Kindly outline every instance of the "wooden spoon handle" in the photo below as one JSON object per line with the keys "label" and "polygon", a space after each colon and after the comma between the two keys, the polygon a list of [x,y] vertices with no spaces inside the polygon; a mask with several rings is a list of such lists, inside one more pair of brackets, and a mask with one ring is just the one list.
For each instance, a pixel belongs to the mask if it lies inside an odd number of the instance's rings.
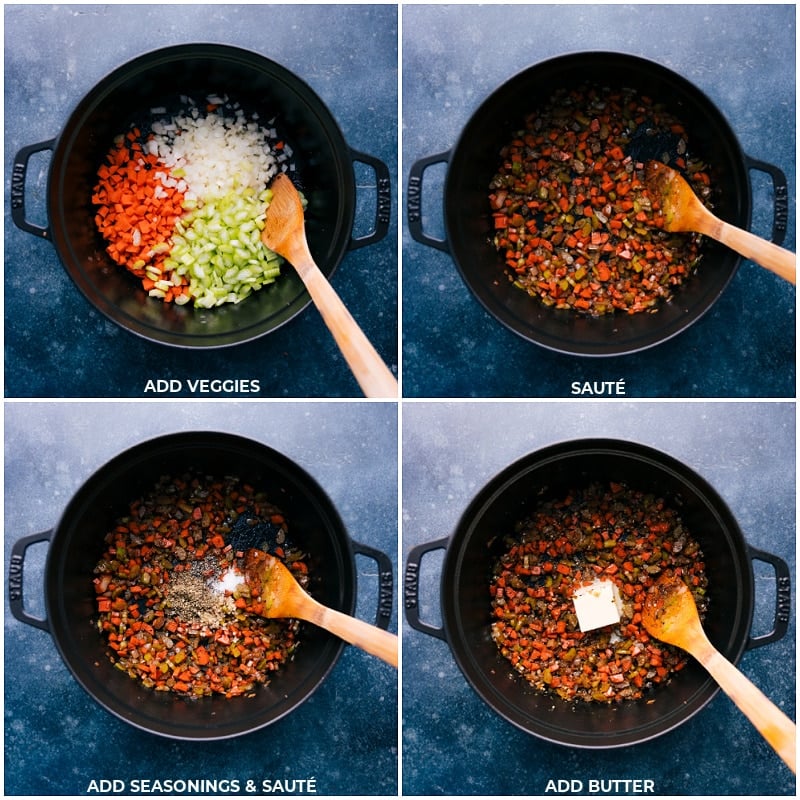
{"label": "wooden spoon handle", "polygon": [[718,235],[711,234],[721,242],[737,252],[778,275],[792,284],[796,284],[796,255],[789,251],[763,239],[749,232],[720,220]]}
{"label": "wooden spoon handle", "polygon": [[713,652],[710,652],[701,659],[704,666],[725,692],[745,715],[792,771],[796,774],[796,725],[743,674],[719,652],[712,648]]}
{"label": "wooden spoon handle", "polygon": [[315,304],[332,334],[364,394],[368,397],[387,397],[396,398],[398,393],[397,381],[351,315],[338,295],[314,262],[307,262],[299,266],[295,261],[295,266]]}
{"label": "wooden spoon handle", "polygon": [[396,668],[398,664],[398,640],[396,635],[356,618],[330,608],[317,604],[317,612],[314,616],[313,622],[351,644],[381,659]]}

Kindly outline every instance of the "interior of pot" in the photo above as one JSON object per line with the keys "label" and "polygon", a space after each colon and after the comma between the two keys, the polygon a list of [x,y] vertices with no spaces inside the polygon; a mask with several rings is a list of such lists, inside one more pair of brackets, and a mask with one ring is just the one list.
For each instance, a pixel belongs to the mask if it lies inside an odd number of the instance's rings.
{"label": "interior of pot", "polygon": [[159,476],[177,474],[189,468],[207,470],[209,475],[235,475],[265,494],[286,516],[291,540],[308,555],[310,592],[324,604],[352,615],[355,604],[356,574],[350,542],[337,511],[313,479],[287,458],[265,446],[239,437],[213,433],[188,433],[163,437],[125,451],[92,476],[74,496],[59,522],[48,555],[45,579],[45,597],[52,636],[63,658],[80,684],[105,708],[135,726],[161,735],[182,739],[220,739],[239,735],[275,722],[305,700],[325,678],[342,652],[342,641],[314,626],[303,623],[294,659],[276,672],[268,686],[258,688],[254,697],[225,698],[220,696],[186,699],[172,693],[151,691],[113,666],[107,655],[107,645],[91,621],[97,616],[92,572],[103,551],[103,538],[133,500],[152,489]]}
{"label": "interior of pot", "polygon": [[152,119],[152,109],[180,107],[182,95],[202,105],[210,94],[225,96],[239,103],[248,116],[257,112],[260,123],[274,127],[292,149],[296,180],[308,200],[306,227],[309,245],[321,270],[330,276],[349,246],[355,210],[355,189],[352,162],[338,125],[313,90],[281,66],[257,54],[222,45],[184,45],[150,53],[123,65],[97,85],[75,109],[58,140],[53,156],[48,193],[48,210],[53,241],[70,276],[93,304],[108,317],[137,334],[171,345],[214,348],[252,339],[286,323],[311,302],[294,270],[286,264],[279,279],[242,301],[207,310],[169,304],[148,296],[138,281],[108,256],[103,239],[96,229],[91,198],[98,167],[103,163],[115,136]]}
{"label": "interior of pot", "polygon": [[746,545],[734,518],[716,492],[702,478],[672,458],[639,445],[613,441],[589,440],[554,446],[519,460],[494,478],[470,504],[448,546],[442,577],[442,611],[447,637],[458,664],[478,694],[503,717],[528,732],[557,743],[588,748],[611,748],[647,740],[673,729],[702,708],[718,689],[705,671],[693,660],[665,685],[655,689],[643,699],[610,705],[569,701],[534,691],[500,654],[490,636],[491,616],[489,588],[492,565],[503,550],[502,537],[513,533],[515,523],[526,517],[538,504],[596,482],[625,482],[630,488],[654,493],[679,513],[685,527],[701,545],[706,565],[709,605],[704,625],[711,642],[736,664],[746,644],[753,611],[753,578]]}
{"label": "interior of pot", "polygon": [[490,241],[494,233],[488,198],[488,186],[499,165],[499,152],[524,124],[524,117],[548,100],[556,88],[579,88],[589,80],[603,85],[632,88],[664,105],[685,124],[690,152],[708,164],[712,182],[716,215],[744,229],[750,223],[750,197],[749,178],[737,140],[725,119],[707,98],[688,81],[657,64],[636,57],[613,53],[580,53],[555,58],[532,67],[510,79],[490,95],[470,119],[452,153],[445,184],[444,213],[448,243],[455,262],[467,286],[491,314],[510,329],[529,340],[559,352],[589,356],[607,356],[639,351],[672,337],[701,317],[714,303],[734,275],[739,262],[737,254],[708,239],[696,275],[677,291],[673,299],[660,305],[656,313],[608,315],[598,318],[582,317],[571,311],[549,308],[516,287],[506,278],[503,260]]}

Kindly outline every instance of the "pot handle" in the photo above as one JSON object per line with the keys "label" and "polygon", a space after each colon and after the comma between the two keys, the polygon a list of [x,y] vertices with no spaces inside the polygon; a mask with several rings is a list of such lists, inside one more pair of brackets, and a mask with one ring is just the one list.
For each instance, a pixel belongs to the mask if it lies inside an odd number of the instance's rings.
{"label": "pot handle", "polygon": [[784,240],[787,229],[788,213],[789,205],[787,180],[783,171],[779,168],[766,162],[747,156],[745,158],[748,170],[754,169],[767,173],[772,179],[774,194],[774,210],[771,242],[780,246]]}
{"label": "pot handle", "polygon": [[351,238],[349,249],[353,250],[379,241],[385,237],[388,232],[391,216],[391,185],[388,167],[380,160],[365,153],[350,148],[351,159],[371,167],[375,171],[377,190],[377,203],[374,227],[371,233],[355,238]]}
{"label": "pot handle", "polygon": [[791,581],[789,569],[787,563],[779,557],[748,545],[751,560],[755,559],[770,564],[775,571],[776,589],[776,600],[774,620],[772,631],[761,636],[749,638],[746,644],[746,649],[753,649],[781,639],[787,632],[791,613]]}
{"label": "pot handle", "polygon": [[376,626],[384,630],[388,629],[392,611],[394,589],[393,570],[391,561],[387,555],[376,549],[358,542],[353,542],[353,548],[355,553],[366,556],[377,562],[379,570],[379,599],[376,620]]}
{"label": "pot handle", "polygon": [[24,610],[23,589],[23,569],[25,554],[30,545],[50,541],[54,531],[51,530],[26,536],[21,538],[13,544],[10,562],[8,584],[10,610],[16,619],[45,631],[50,632],[48,620],[31,616]]}
{"label": "pot handle", "polygon": [[412,628],[445,641],[447,638],[443,627],[437,627],[421,620],[419,612],[419,568],[424,555],[435,550],[446,550],[448,543],[448,538],[444,538],[416,546],[411,549],[407,560],[404,581],[404,606],[407,621]]}
{"label": "pot handle", "polygon": [[55,139],[52,139],[21,148],[15,156],[11,179],[11,189],[10,194],[12,219],[15,225],[22,230],[45,239],[50,239],[50,230],[27,221],[25,214],[25,186],[28,162],[32,155],[43,150],[53,150],[55,145]]}
{"label": "pot handle", "polygon": [[447,151],[420,159],[414,163],[410,169],[406,200],[406,206],[409,231],[413,239],[420,243],[433,247],[447,253],[451,252],[446,239],[437,239],[428,235],[423,231],[422,222],[422,197],[423,175],[429,166],[439,163],[449,163],[452,151]]}

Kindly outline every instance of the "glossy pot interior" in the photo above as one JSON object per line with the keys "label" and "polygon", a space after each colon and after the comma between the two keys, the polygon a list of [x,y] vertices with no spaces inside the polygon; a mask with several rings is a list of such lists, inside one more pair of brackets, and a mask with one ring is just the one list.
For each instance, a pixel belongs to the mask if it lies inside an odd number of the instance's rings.
{"label": "glossy pot interior", "polygon": [[533,691],[499,654],[490,634],[491,620],[488,593],[492,565],[502,550],[502,538],[540,502],[594,482],[625,482],[629,487],[657,494],[679,512],[684,524],[702,546],[708,577],[709,607],[704,625],[711,642],[735,664],[747,645],[753,609],[753,577],[748,549],[735,520],[718,494],[700,477],[670,457],[636,444],[589,439],[550,447],[515,462],[486,485],[468,507],[448,545],[442,575],[441,591],[442,613],[446,636],[458,665],[479,696],[503,717],[525,731],[557,743],[586,748],[609,748],[641,742],[671,730],[700,710],[719,688],[694,660],[668,683],[643,700],[611,705],[572,703]]}
{"label": "glossy pot interior", "polygon": [[[491,244],[493,228],[488,206],[488,186],[498,167],[500,150],[523,125],[525,116],[548,100],[555,88],[578,88],[589,80],[606,85],[631,87],[667,106],[685,124],[691,153],[708,163],[715,192],[715,214],[744,229],[750,222],[750,183],[743,155],[729,124],[704,94],[683,78],[656,63],[625,54],[589,52],[559,57],[533,66],[510,79],[487,98],[470,119],[451,154],[444,187],[444,218],[448,247],[467,287],[493,316],[520,336],[555,351],[584,356],[609,356],[642,350],[672,337],[701,317],[714,303],[734,275],[740,260],[735,253],[708,239],[703,246],[703,258],[696,275],[656,312],[631,315],[610,315],[599,318],[581,317],[570,311],[548,308],[513,285],[505,276],[503,259]],[[655,154],[638,153],[638,157],[651,157]]]}
{"label": "glossy pot interior", "polygon": [[97,171],[118,134],[126,132],[132,123],[143,124],[152,118],[151,108],[178,108],[184,95],[201,105],[211,93],[237,100],[248,115],[257,111],[261,124],[273,125],[293,150],[297,181],[309,201],[306,217],[308,241],[321,270],[330,276],[349,246],[355,210],[355,187],[351,154],[334,119],[311,88],[283,67],[257,54],[227,46],[198,44],[173,47],[141,56],[112,72],[81,101],[58,138],[52,159],[47,200],[52,240],[66,269],[89,301],[108,317],[134,333],[162,343],[191,347],[214,347],[230,345],[254,338],[285,324],[311,302],[293,268],[285,265],[280,279],[241,302],[207,310],[169,304],[148,297],[139,282],[111,260],[96,229],[91,197]]}
{"label": "glossy pot interior", "polygon": [[103,537],[134,498],[151,490],[159,476],[178,473],[190,467],[207,470],[211,475],[232,474],[262,490],[286,515],[292,540],[309,555],[310,591],[324,604],[350,614],[355,608],[356,570],[351,544],[338,513],[317,483],[294,463],[270,448],[240,437],[214,433],[188,433],[162,437],[133,447],[96,472],[73,497],[54,531],[45,569],[45,600],[50,632],[64,661],[85,690],[106,709],[136,727],[168,737],[194,740],[227,738],[261,728],[281,718],[305,700],[324,679],[340,656],[343,642],[318,628],[304,624],[295,658],[277,673],[268,686],[258,688],[255,696],[227,699],[218,696],[187,700],[171,693],[150,691],[114,667],[106,655],[106,644],[92,624],[96,611],[92,580],[94,567],[102,552]]}

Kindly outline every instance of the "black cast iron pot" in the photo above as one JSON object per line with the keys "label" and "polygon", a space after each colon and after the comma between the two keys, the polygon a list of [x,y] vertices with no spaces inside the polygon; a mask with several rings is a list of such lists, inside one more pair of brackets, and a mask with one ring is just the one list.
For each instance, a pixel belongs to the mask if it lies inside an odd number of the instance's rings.
{"label": "black cast iron pot", "polygon": [[[210,475],[233,474],[267,494],[287,517],[293,542],[308,554],[310,592],[322,603],[352,616],[356,601],[356,553],[377,561],[381,591],[376,624],[385,629],[390,621],[393,578],[392,564],[388,556],[368,546],[351,541],[335,507],[315,480],[288,458],[262,444],[233,435],[210,432],[191,432],[168,435],[136,445],[108,462],[81,486],[52,530],[22,538],[13,545],[9,575],[9,597],[12,614],[21,621],[50,632],[64,662],[80,685],[105,709],[139,729],[181,740],[213,740],[233,737],[265,727],[291,712],[311,695],[335,666],[344,646],[341,640],[314,626],[303,624],[300,643],[293,660],[276,673],[268,686],[259,687],[254,697],[186,699],[170,693],[149,690],[111,665],[104,640],[92,623],[96,610],[92,571],[103,551],[103,538],[136,497],[151,491],[159,476],[180,473],[189,468],[207,470]],[[38,542],[49,542],[44,574],[45,619],[34,618],[25,611],[23,601],[24,560],[27,548]]]}
{"label": "black cast iron pot", "polygon": [[[492,565],[501,554],[503,535],[513,533],[515,523],[527,516],[537,504],[596,482],[623,482],[635,489],[655,493],[681,514],[682,521],[701,546],[707,567],[709,608],[703,625],[712,643],[735,664],[746,650],[778,640],[787,632],[790,609],[790,578],[787,564],[782,559],[749,546],[724,501],[704,479],[673,458],[648,447],[622,441],[592,439],[567,442],[542,449],[511,464],[483,487],[465,510],[452,536],[412,548],[407,560],[405,578],[405,612],[410,626],[447,642],[458,665],[473,689],[493,710],[520,729],[551,742],[581,748],[613,748],[647,741],[674,729],[701,710],[718,691],[718,686],[695,660],[644,699],[613,705],[574,703],[536,692],[500,655],[490,635],[491,614],[489,588]],[[772,632],[755,638],[750,635],[754,606],[753,558],[772,565],[776,582],[776,607]],[[440,589],[442,628],[423,621],[419,612],[419,569],[425,554],[444,549]]]}
{"label": "black cast iron pot", "polygon": [[[294,174],[308,201],[306,225],[310,248],[321,270],[329,277],[349,250],[381,240],[388,231],[391,200],[388,168],[378,159],[349,148],[334,118],[314,91],[298,77],[262,55],[226,45],[192,44],[170,47],[142,55],[112,71],[79,102],[58,138],[27,146],[16,155],[12,176],[11,202],[13,222],[23,230],[52,241],[67,272],[89,301],[111,320],[133,333],[163,344],[197,348],[229,346],[257,338],[288,322],[311,302],[297,273],[286,264],[278,281],[238,303],[207,310],[168,305],[148,296],[137,280],[110,259],[95,225],[91,197],[97,170],[118,134],[126,132],[132,123],[145,124],[154,108],[175,108],[183,95],[201,104],[209,94],[227,95],[249,114],[257,112],[265,124],[269,120],[293,150]],[[32,153],[52,149],[46,196],[47,228],[27,221],[25,211],[25,181],[27,165]],[[362,162],[375,170],[378,193],[373,232],[353,239],[356,204],[356,189],[353,162]]]}
{"label": "black cast iron pot", "polygon": [[[748,230],[751,219],[750,169],[765,171],[773,180],[775,199],[772,241],[780,245],[785,235],[788,209],[786,177],[780,169],[744,154],[728,122],[708,98],[689,81],[657,63],[631,55],[607,52],[586,52],[561,56],[539,63],[514,76],[487,97],[471,117],[451,150],[417,160],[410,169],[407,204],[409,230],[414,240],[449,253],[467,287],[490,314],[509,329],[532,342],[554,351],[581,356],[612,356],[641,351],[675,336],[706,314],[731,280],[741,260],[737,254],[712,240],[705,241],[698,273],[655,313],[586,318],[567,310],[548,308],[512,284],[505,275],[503,258],[492,245],[493,228],[488,199],[490,180],[497,171],[500,150],[524,124],[524,118],[560,88],[578,88],[589,80],[605,85],[630,87],[664,105],[685,124],[691,153],[709,164],[714,190],[715,213],[727,222]],[[447,164],[443,193],[444,240],[435,238],[424,232],[421,207],[423,176],[431,164]],[[636,158],[655,158],[657,153],[638,152]]]}

